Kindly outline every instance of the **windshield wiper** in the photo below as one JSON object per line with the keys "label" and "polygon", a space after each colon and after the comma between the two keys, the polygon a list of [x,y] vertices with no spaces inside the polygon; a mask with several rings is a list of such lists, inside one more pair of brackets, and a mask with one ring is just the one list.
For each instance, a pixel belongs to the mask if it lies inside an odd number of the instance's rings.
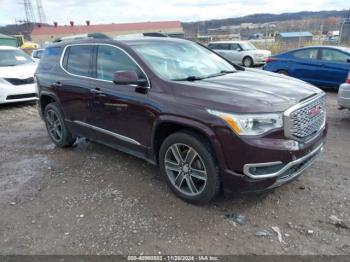
{"label": "windshield wiper", "polygon": [[206,76],[201,79],[207,78],[211,78],[220,76],[232,73],[234,73],[237,71],[233,71],[223,70],[218,73],[213,74],[209,75]]}
{"label": "windshield wiper", "polygon": [[173,79],[171,80],[176,81],[194,81],[201,80],[205,78],[207,77],[205,77],[189,76],[185,78]]}
{"label": "windshield wiper", "polygon": [[223,70],[218,73],[213,74],[200,77],[194,76],[189,76],[185,78],[173,79],[171,80],[176,81],[192,81],[203,80],[203,79],[215,77],[227,74],[234,73],[237,71]]}
{"label": "windshield wiper", "polygon": [[237,71],[229,70],[223,70],[219,73],[223,74],[227,74],[234,73]]}

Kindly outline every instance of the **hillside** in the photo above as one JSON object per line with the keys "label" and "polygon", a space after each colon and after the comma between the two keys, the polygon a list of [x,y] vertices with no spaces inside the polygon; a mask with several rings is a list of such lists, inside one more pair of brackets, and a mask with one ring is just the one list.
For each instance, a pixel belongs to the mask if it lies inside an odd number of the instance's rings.
{"label": "hillside", "polygon": [[315,19],[325,19],[335,17],[345,18],[348,14],[348,10],[344,10],[338,11],[332,10],[334,11],[325,11],[313,12],[305,11],[293,13],[271,14],[254,14],[246,16],[234,18],[220,19],[202,21],[182,23],[185,32],[189,33],[193,32],[197,32],[199,26],[201,32],[206,32],[208,28],[217,28],[221,26],[236,25],[243,23],[254,23],[258,24],[260,23],[277,22],[281,22],[294,20]]}

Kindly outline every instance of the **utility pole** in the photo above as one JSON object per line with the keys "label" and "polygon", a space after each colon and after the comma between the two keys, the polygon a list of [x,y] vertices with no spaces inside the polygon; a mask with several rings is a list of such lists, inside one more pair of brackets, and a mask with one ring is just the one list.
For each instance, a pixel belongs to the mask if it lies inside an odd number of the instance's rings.
{"label": "utility pole", "polygon": [[43,8],[42,1],[40,0],[36,0],[37,11],[38,15],[39,22],[42,24],[46,24],[47,23],[46,18],[46,16]]}
{"label": "utility pole", "polygon": [[338,45],[345,43],[350,44],[350,7],[349,9],[348,15],[347,17],[343,22],[341,25],[339,36]]}
{"label": "utility pole", "polygon": [[25,9],[26,20],[28,24],[31,23],[35,23],[36,21],[34,13],[32,4],[31,0],[23,0],[23,4]]}

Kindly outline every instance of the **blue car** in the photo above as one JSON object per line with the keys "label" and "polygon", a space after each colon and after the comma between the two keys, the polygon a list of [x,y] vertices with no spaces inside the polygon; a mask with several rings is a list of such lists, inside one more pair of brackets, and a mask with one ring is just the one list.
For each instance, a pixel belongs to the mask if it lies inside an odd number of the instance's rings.
{"label": "blue car", "polygon": [[344,83],[350,70],[350,48],[329,46],[312,46],[308,47],[302,48],[269,57],[266,61],[266,63],[263,69],[269,71],[283,74],[291,76],[321,87],[327,87],[338,88],[340,84]]}

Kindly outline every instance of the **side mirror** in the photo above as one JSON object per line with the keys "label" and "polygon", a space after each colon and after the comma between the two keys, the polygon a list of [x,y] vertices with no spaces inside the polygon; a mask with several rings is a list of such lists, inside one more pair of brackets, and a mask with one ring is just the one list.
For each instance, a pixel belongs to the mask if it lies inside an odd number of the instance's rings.
{"label": "side mirror", "polygon": [[114,74],[113,78],[113,82],[118,85],[133,85],[137,87],[147,87],[148,81],[145,79],[140,79],[135,71],[116,71]]}

